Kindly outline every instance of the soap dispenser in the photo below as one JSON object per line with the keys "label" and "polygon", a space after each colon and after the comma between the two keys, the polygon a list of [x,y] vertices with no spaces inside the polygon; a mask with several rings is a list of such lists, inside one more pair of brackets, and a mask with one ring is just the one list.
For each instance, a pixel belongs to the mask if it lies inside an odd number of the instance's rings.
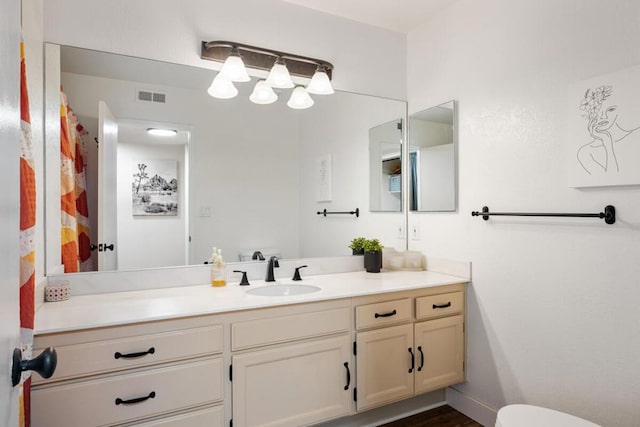
{"label": "soap dispenser", "polygon": [[226,267],[223,262],[222,251],[220,248],[212,247],[211,270],[211,282],[212,286],[217,287],[222,287],[226,286]]}

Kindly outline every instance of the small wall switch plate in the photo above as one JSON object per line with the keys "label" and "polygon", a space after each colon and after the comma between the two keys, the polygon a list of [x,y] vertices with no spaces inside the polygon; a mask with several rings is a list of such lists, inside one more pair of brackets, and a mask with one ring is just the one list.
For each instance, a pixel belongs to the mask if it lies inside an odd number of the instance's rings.
{"label": "small wall switch plate", "polygon": [[403,223],[399,223],[397,227],[397,238],[402,239],[405,237],[404,232],[404,228],[405,228]]}
{"label": "small wall switch plate", "polygon": [[420,240],[420,228],[418,224],[413,224],[410,226],[411,238],[413,240]]}
{"label": "small wall switch plate", "polygon": [[212,207],[210,206],[201,206],[200,209],[199,216],[202,217],[211,217],[212,215]]}

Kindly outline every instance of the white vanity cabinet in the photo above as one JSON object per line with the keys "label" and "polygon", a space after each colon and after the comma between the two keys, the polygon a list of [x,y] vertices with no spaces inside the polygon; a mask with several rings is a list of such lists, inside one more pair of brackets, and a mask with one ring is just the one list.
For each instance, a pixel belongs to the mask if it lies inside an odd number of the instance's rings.
{"label": "white vanity cabinet", "polygon": [[[37,336],[34,343],[36,348],[54,346],[58,354],[58,368],[50,380],[35,380],[31,395],[32,409],[32,426],[37,427],[79,427],[125,425],[136,420],[149,419],[147,424],[168,427],[193,426],[222,426],[224,419],[222,407],[215,405],[223,402],[223,327],[211,318],[204,317]],[[196,413],[187,411],[197,407]]]}
{"label": "white vanity cabinet", "polygon": [[[355,395],[357,411],[362,411],[455,384],[464,381],[464,292],[460,284],[430,290],[434,295],[415,295],[410,298],[398,299],[356,306],[356,364],[357,376]],[[415,317],[410,309],[415,304]],[[402,323],[394,326],[385,325]]]}
{"label": "white vanity cabinet", "polygon": [[232,348],[236,350],[251,348],[250,351],[233,352],[232,365],[233,426],[304,426],[351,414],[352,385],[356,378],[352,360],[350,327],[351,321],[349,299],[334,303],[311,304],[275,310],[268,313],[258,313],[255,319],[232,324]]}

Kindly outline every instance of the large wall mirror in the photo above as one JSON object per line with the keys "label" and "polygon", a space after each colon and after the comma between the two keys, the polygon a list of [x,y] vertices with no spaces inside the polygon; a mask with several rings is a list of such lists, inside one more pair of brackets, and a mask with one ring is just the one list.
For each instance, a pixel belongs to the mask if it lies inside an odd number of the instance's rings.
{"label": "large wall mirror", "polygon": [[[404,222],[404,214],[395,206],[393,215],[369,212],[369,130],[381,124],[406,121],[406,102],[338,91],[334,95],[314,97],[315,105],[307,110],[292,110],[285,105],[291,90],[282,92],[278,101],[270,105],[255,105],[248,99],[254,84],[239,84],[240,95],[227,101],[210,97],[206,91],[216,73],[211,70],[70,47],[46,45],[47,112],[56,111],[56,97],[50,93],[59,79],[68,103],[86,133],[83,139],[86,149],[86,183],[90,243],[114,245],[113,250],[93,251],[86,270],[127,270],[203,263],[210,257],[212,245],[223,249],[226,261],[248,260],[256,250],[286,258],[349,255],[348,242],[359,235],[379,238],[385,246],[406,249],[406,240],[397,238],[396,227]],[[50,274],[60,255],[51,249],[60,238],[60,223],[47,211],[47,269]],[[148,135],[147,128],[175,129],[175,134],[167,137]],[[359,208],[360,215],[316,215],[320,211],[350,211]],[[47,168],[55,168],[57,159],[48,153]],[[51,147],[50,136],[56,133],[47,132],[47,145]],[[55,174],[47,176],[47,185]]]}
{"label": "large wall mirror", "polygon": [[457,143],[456,120],[456,101],[451,101],[411,114],[409,118],[409,210],[429,212],[438,211],[455,211],[457,199]]}

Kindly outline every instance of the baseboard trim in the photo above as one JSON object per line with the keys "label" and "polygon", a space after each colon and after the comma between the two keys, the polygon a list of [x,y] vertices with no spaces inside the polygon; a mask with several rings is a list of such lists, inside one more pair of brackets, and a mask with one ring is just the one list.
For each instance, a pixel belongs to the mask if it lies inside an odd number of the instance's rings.
{"label": "baseboard trim", "polygon": [[446,399],[446,403],[453,408],[486,427],[494,427],[496,422],[497,410],[491,407],[452,387],[448,387],[445,393]]}
{"label": "baseboard trim", "polygon": [[436,391],[371,410],[335,420],[320,424],[315,427],[375,427],[439,407],[445,405],[443,390],[436,390]]}

